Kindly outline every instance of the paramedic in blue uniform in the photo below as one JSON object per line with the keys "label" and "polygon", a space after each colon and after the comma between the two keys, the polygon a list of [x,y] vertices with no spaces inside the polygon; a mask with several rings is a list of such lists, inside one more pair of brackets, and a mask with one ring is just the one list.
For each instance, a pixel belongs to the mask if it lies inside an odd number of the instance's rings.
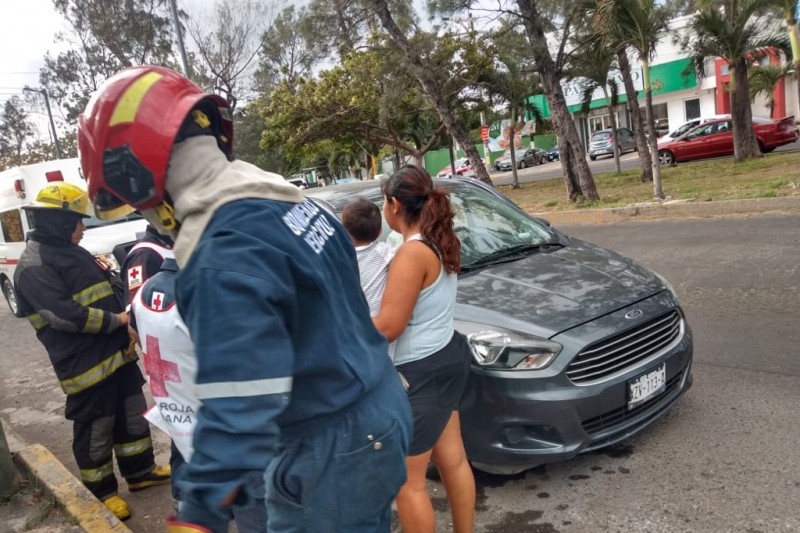
{"label": "paramedic in blue uniform", "polygon": [[353,244],[337,219],[280,176],[232,159],[232,123],[225,99],[204,92],[181,75],[162,67],[145,66],[126,69],[107,80],[92,97],[79,120],[79,146],[82,168],[98,216],[123,216],[125,203],[138,210],[162,232],[175,236],[174,254],[181,269],[176,285],[178,308],[195,343],[198,365],[195,389],[202,404],[193,436],[194,454],[178,480],[183,500],[179,516],[168,524],[173,531],[225,531],[233,509],[254,499],[248,488],[254,478],[266,474],[268,532],[390,532],[391,503],[406,478],[405,459],[412,425],[408,399],[388,356],[386,340],[373,326],[360,284]]}
{"label": "paramedic in blue uniform", "polygon": [[160,234],[152,225],[148,224],[144,234],[128,252],[121,268],[121,276],[125,291],[125,303],[129,306],[140,287],[151,277],[158,273],[165,259],[173,258],[172,246],[175,245],[169,236]]}

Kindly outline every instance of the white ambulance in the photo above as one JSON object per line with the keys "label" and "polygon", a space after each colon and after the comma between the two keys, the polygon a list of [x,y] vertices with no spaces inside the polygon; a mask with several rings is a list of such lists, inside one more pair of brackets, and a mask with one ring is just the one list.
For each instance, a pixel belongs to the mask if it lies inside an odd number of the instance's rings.
{"label": "white ambulance", "polygon": [[[25,246],[25,236],[31,228],[31,222],[27,214],[21,207],[34,201],[39,191],[51,181],[65,181],[86,188],[86,184],[80,175],[78,158],[51,161],[16,167],[0,172],[0,224],[2,231],[0,238],[0,287],[12,312],[19,317],[19,310],[13,283],[14,272],[20,256]],[[119,271],[120,263],[131,246],[145,230],[147,223],[140,215],[133,214],[126,218],[113,221],[102,221],[94,217],[85,220],[86,231],[80,245],[85,248],[115,271]]]}

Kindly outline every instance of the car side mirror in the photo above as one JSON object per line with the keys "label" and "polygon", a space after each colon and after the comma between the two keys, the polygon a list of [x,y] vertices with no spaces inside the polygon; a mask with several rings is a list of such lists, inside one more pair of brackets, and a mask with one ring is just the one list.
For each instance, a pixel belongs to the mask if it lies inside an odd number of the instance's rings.
{"label": "car side mirror", "polygon": [[533,217],[535,221],[549,228],[550,226],[551,228],[551,222],[550,224],[549,220],[539,217]]}

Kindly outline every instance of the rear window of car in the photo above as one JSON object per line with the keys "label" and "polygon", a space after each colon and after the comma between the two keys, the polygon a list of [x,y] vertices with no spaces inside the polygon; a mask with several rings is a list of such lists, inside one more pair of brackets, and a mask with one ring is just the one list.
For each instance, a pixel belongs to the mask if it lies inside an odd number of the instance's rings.
{"label": "rear window of car", "polygon": [[592,141],[597,141],[608,140],[611,136],[610,132],[597,132],[592,135],[591,140]]}

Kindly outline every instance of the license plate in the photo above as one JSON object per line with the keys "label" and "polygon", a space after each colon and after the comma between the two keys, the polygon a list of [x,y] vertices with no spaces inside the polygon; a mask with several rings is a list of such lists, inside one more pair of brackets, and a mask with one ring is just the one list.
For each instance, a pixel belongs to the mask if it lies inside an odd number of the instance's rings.
{"label": "license plate", "polygon": [[666,364],[662,364],[661,366],[643,375],[629,381],[629,395],[628,408],[632,409],[651,398],[659,394],[663,393],[666,387]]}

